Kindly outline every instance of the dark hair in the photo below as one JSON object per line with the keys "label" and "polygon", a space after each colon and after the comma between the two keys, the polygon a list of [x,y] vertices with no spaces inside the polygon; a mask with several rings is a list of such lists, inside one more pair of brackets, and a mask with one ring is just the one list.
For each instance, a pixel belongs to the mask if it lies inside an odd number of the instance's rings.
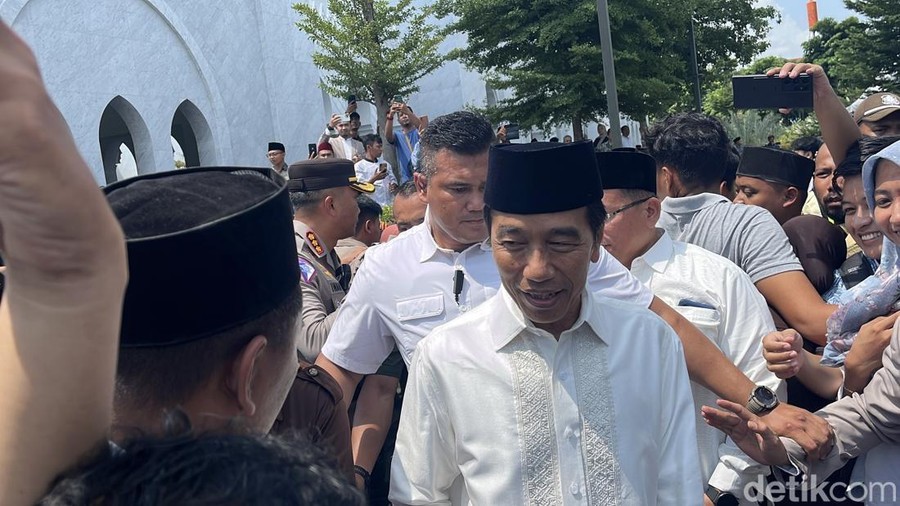
{"label": "dark hair", "polygon": [[360,194],[357,199],[359,210],[358,220],[356,226],[356,232],[359,232],[365,224],[367,220],[376,219],[380,218],[382,211],[382,207],[376,202],[368,196]]}
{"label": "dark hair", "polygon": [[[599,238],[600,234],[602,233],[602,229],[607,217],[607,212],[601,200],[598,200],[585,206],[588,221],[591,231],[595,238]],[[491,213],[492,209],[489,206],[485,205],[483,210],[485,223],[489,232],[491,229]]]}
{"label": "dark hair", "polygon": [[894,143],[900,140],[900,136],[887,136],[881,137],[863,136],[849,147],[844,158],[836,169],[833,176],[833,180],[839,177],[849,177],[861,175],[863,166],[865,162],[868,158]]}
{"label": "dark hair", "polygon": [[413,180],[409,180],[404,183],[400,185],[393,199],[400,198],[409,198],[417,194],[418,190]]}
{"label": "dark hair", "polygon": [[558,143],[559,142],[559,138],[554,136],[549,139],[548,142],[554,143]]}
{"label": "dark hair", "polygon": [[722,177],[722,180],[730,190],[733,189],[741,159],[741,154],[734,141],[730,146],[724,173]]}
{"label": "dark hair", "polygon": [[349,114],[349,117],[351,121],[354,120],[360,120],[360,116],[358,112],[354,111]]}
{"label": "dark hair", "polygon": [[792,142],[791,147],[791,151],[805,151],[810,152],[814,155],[817,153],[823,143],[819,137],[811,136],[805,136],[797,139]]}
{"label": "dark hair", "polygon": [[380,136],[376,134],[370,134],[362,138],[362,144],[363,142],[364,149],[368,149],[369,146],[376,143],[379,144],[383,144],[382,140]]}
{"label": "dark hair", "polygon": [[644,139],[649,154],[656,159],[658,168],[664,166],[677,172],[679,178],[686,187],[694,189],[719,184],[722,180],[729,161],[732,143],[721,123],[715,118],[696,112],[674,114],[652,126]]}
{"label": "dark hair", "polygon": [[419,159],[418,164],[426,179],[430,179],[437,171],[434,159],[439,150],[445,149],[460,155],[476,155],[484,152],[489,149],[495,138],[492,126],[483,116],[467,111],[457,111],[437,118],[430,123],[422,133],[419,142]]}
{"label": "dark hair", "polygon": [[326,193],[322,190],[314,190],[312,191],[291,191],[289,194],[291,204],[295,212],[301,209],[303,209],[317,205],[324,197]]}
{"label": "dark hair", "polygon": [[42,506],[95,505],[155,506],[160,505],[277,505],[286,506],[318,504],[364,505],[363,497],[336,468],[323,464],[334,460],[307,438],[289,440],[282,437],[226,434],[189,434],[132,440],[119,451],[106,450],[58,479],[49,492],[38,504]]}
{"label": "dark hair", "polygon": [[175,408],[185,401],[199,388],[209,381],[216,371],[232,361],[254,336],[262,335],[267,337],[271,351],[286,352],[293,346],[296,325],[301,309],[301,296],[298,286],[283,302],[262,317],[212,336],[183,344],[161,347],[119,348],[116,381],[116,400],[129,407],[165,410]]}

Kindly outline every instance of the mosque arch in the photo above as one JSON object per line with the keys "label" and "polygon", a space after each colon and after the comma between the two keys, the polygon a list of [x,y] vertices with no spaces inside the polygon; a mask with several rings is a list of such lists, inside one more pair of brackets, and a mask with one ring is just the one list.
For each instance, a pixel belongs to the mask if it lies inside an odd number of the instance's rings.
{"label": "mosque arch", "polygon": [[[153,172],[155,168],[153,157],[151,136],[144,120],[139,113],[129,101],[120,96],[116,96],[105,107],[101,116],[98,132],[98,137],[106,184],[110,184],[123,178],[141,173]],[[123,159],[123,144],[133,156],[135,167],[131,168],[126,167],[131,161]],[[126,166],[119,167],[121,162],[126,162]]]}
{"label": "mosque arch", "polygon": [[211,166],[217,164],[216,149],[211,128],[202,111],[190,100],[183,100],[174,113],[171,128],[171,136],[175,139],[182,149],[186,167],[199,166]]}

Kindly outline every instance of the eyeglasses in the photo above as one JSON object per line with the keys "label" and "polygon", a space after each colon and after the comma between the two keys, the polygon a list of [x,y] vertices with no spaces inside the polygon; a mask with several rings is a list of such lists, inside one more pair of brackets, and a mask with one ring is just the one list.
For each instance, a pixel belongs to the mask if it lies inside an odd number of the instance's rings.
{"label": "eyeglasses", "polygon": [[648,200],[653,197],[652,195],[634,201],[629,203],[618,209],[607,214],[606,221],[607,223],[611,221],[615,216]]}

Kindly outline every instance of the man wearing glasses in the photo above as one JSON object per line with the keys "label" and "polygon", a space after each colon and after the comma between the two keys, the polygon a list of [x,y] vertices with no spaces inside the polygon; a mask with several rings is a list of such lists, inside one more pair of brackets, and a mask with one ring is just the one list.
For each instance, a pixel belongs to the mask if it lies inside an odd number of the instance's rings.
{"label": "man wearing glasses", "polygon": [[[764,299],[756,289],[747,274],[730,261],[695,245],[673,240],[657,226],[661,204],[656,195],[656,165],[652,157],[638,152],[613,151],[597,154],[604,191],[603,202],[608,211],[601,244],[639,280],[665,302],[694,324],[752,381],[784,400],[785,384],[768,370],[762,354],[762,337],[775,329]],[[759,480],[759,476],[768,474],[768,470],[753,461],[722,433],[708,426],[697,417],[696,427],[700,459],[700,472],[706,496],[712,504],[745,504],[743,491],[746,484]],[[716,402],[711,391],[695,383],[691,383],[696,414],[701,406]]]}

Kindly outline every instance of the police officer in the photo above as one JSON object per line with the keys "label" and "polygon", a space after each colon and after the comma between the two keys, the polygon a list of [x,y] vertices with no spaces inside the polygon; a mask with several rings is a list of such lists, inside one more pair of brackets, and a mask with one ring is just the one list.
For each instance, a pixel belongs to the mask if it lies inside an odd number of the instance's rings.
{"label": "police officer", "polygon": [[294,226],[300,272],[303,301],[302,315],[303,327],[299,345],[302,356],[309,361],[314,361],[323,345],[349,285],[349,267],[342,264],[334,248],[339,240],[354,235],[359,209],[356,197],[360,193],[372,193],[375,189],[372,184],[358,181],[351,161],[342,159],[314,159],[301,161],[291,165],[288,170],[289,176],[288,186],[294,211]]}

